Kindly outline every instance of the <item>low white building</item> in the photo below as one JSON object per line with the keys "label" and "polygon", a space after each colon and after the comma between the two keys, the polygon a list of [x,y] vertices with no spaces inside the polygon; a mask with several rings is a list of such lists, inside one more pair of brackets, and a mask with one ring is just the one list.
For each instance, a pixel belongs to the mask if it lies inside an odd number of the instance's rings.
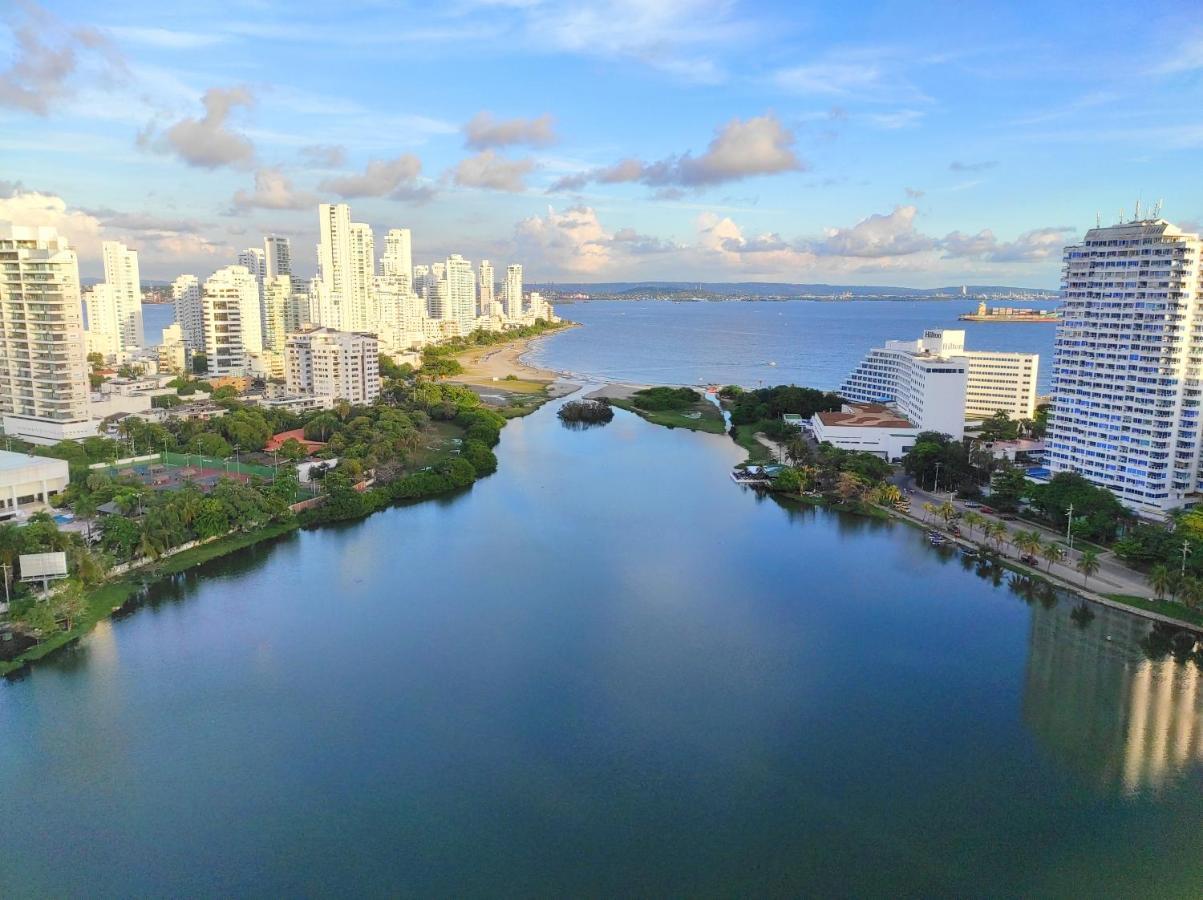
{"label": "low white building", "polygon": [[7,451],[0,451],[0,517],[9,518],[21,514],[27,508],[47,504],[52,496],[64,490],[70,481],[68,461]]}
{"label": "low white building", "polygon": [[872,453],[892,462],[902,458],[914,445],[916,437],[922,430],[885,405],[866,403],[845,403],[839,412],[817,412],[811,419],[811,428],[814,438],[820,443],[827,443],[840,449]]}

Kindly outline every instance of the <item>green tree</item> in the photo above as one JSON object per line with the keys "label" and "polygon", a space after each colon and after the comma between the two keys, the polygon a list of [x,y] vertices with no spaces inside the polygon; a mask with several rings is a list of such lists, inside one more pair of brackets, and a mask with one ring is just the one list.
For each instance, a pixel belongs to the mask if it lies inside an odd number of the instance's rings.
{"label": "green tree", "polygon": [[1156,599],[1163,599],[1173,586],[1173,576],[1170,569],[1165,564],[1159,564],[1152,567],[1148,575],[1148,581]]}
{"label": "green tree", "polygon": [[1047,564],[1046,571],[1051,572],[1051,565],[1061,560],[1064,555],[1064,551],[1060,545],[1050,541],[1043,546],[1040,552]]}

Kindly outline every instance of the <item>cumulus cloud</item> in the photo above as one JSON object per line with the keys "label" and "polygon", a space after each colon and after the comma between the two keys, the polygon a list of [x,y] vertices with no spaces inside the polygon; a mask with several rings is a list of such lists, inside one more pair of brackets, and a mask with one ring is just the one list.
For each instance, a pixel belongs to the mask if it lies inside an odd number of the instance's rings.
{"label": "cumulus cloud", "polygon": [[955,172],[972,173],[985,171],[997,167],[999,163],[993,160],[970,162],[957,161],[950,162],[949,169]]}
{"label": "cumulus cloud", "polygon": [[510,160],[499,156],[492,150],[485,150],[475,156],[462,160],[453,171],[454,182],[459,186],[480,188],[518,193],[526,190],[525,177],[534,169],[534,163],[531,159]]}
{"label": "cumulus cloud", "polygon": [[956,231],[946,236],[943,242],[946,258],[974,259],[992,262],[1036,262],[1060,257],[1064,247],[1072,238],[1077,229],[1068,226],[1039,228],[1022,233],[1016,240],[1008,242],[998,240],[991,229],[985,229],[972,236]]}
{"label": "cumulus cloud", "polygon": [[363,172],[327,179],[318,184],[321,190],[334,192],[344,199],[363,197],[386,197],[399,200],[419,200],[428,199],[432,192],[429,188],[419,185],[417,180],[421,172],[421,161],[414,154],[403,154],[393,159],[369,161]]}
{"label": "cumulus cloud", "polygon": [[487,110],[476,114],[464,127],[467,147],[477,150],[515,145],[544,146],[554,143],[556,139],[552,117],[548,114],[531,119],[518,118],[503,120],[495,119]]}
{"label": "cumulus cloud", "polygon": [[301,159],[308,164],[318,168],[335,169],[345,166],[347,159],[346,149],[338,145],[310,145],[300,149]]}
{"label": "cumulus cloud", "polygon": [[849,228],[832,228],[827,230],[822,239],[811,244],[811,248],[817,255],[868,258],[902,256],[934,249],[939,245],[937,240],[918,232],[915,225],[917,210],[913,205],[897,206],[890,214],[875,214],[868,216]]}
{"label": "cumulus cloud", "polygon": [[548,191],[578,190],[590,182],[603,183],[638,182],[654,188],[702,188],[755,176],[805,170],[808,165],[794,153],[795,137],[772,113],[743,120],[736,118],[719,128],[704,153],[695,157],[689,152],[650,163],[628,158],[611,166],[566,176],[553,184]]}
{"label": "cumulus cloud", "polygon": [[77,70],[81,53],[98,52],[105,66],[101,73],[102,78],[110,77],[125,66],[120,56],[103,35],[91,28],[66,28],[52,15],[35,3],[28,2],[13,5],[10,20],[14,50],[11,64],[0,72],[0,105],[46,115],[54,102],[72,93],[71,78]]}
{"label": "cumulus cloud", "polygon": [[254,98],[250,90],[244,87],[210,88],[201,99],[206,112],[200,118],[186,117],[169,126],[157,141],[154,137],[153,128],[149,128],[138,136],[140,146],[151,146],[161,151],[173,153],[190,166],[213,169],[225,166],[244,166],[253,162],[255,154],[253,145],[247,138],[227,126],[232,109],[253,106]]}
{"label": "cumulus cloud", "polygon": [[242,209],[258,208],[277,210],[291,210],[312,207],[318,202],[318,198],[313,194],[295,189],[286,175],[279,168],[262,168],[255,172],[255,184],[253,192],[240,190],[235,193],[233,200],[235,208]]}
{"label": "cumulus cloud", "polygon": [[89,211],[71,207],[61,196],[37,191],[24,191],[18,188],[10,197],[0,198],[0,220],[35,226],[53,226],[77,252],[82,270],[99,271],[102,240],[115,239],[124,240],[137,248],[142,256],[143,272],[148,274],[156,268],[163,273],[175,272],[210,258],[229,254],[230,249],[202,234],[203,224],[192,220],[175,220],[160,218],[148,213],[125,213],[107,209]]}
{"label": "cumulus cloud", "polygon": [[594,209],[584,206],[573,207],[560,212],[549,206],[545,216],[530,216],[515,225],[514,242],[520,255],[533,262],[535,270],[558,271],[580,274],[597,274],[606,270],[612,262],[611,237],[602,226]]}

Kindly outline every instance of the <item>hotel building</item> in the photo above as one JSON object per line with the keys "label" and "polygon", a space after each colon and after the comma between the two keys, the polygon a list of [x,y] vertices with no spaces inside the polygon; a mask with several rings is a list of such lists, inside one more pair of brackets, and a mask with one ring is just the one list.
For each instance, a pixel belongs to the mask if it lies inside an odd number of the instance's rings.
{"label": "hotel building", "polygon": [[1203,387],[1203,314],[1201,309],[1200,238],[1161,220],[1143,220],[1088,230],[1083,242],[1064,249],[1062,320],[1057,330],[1053,382],[1055,399],[1049,422],[1046,463],[1052,472],[1074,471],[1113,492],[1126,506],[1157,518],[1187,502],[1199,489],[1200,399]]}

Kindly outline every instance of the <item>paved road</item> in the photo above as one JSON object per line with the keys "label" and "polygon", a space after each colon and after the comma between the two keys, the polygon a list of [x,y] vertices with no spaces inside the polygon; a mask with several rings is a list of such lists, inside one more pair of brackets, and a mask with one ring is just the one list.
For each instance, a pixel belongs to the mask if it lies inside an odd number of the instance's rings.
{"label": "paved road", "polygon": [[[1151,591],[1144,577],[1127,567],[1110,550],[1099,555],[1100,570],[1086,582],[1089,589],[1099,594],[1114,593],[1151,597]],[[926,501],[938,505],[948,501],[962,514],[968,510],[964,502],[945,493],[935,494],[917,487],[909,476],[899,476],[893,480],[901,487],[910,489],[912,493],[912,514],[920,518],[924,517],[922,506]],[[1018,531],[1038,531],[1044,541],[1063,541],[1064,535],[1042,526],[1017,520],[1002,522],[1011,537]],[[1080,556],[1076,548],[1063,562],[1052,564],[1052,573],[1073,584],[1082,585],[1082,575],[1073,567]],[[1003,554],[1018,559],[1018,554],[1011,545],[1003,544]],[[962,531],[966,537],[978,540],[983,539],[979,530],[969,535],[969,530],[962,525]],[[1047,569],[1047,563],[1042,560],[1039,568],[1043,571]],[[1000,521],[997,517],[986,514],[987,520]]]}

